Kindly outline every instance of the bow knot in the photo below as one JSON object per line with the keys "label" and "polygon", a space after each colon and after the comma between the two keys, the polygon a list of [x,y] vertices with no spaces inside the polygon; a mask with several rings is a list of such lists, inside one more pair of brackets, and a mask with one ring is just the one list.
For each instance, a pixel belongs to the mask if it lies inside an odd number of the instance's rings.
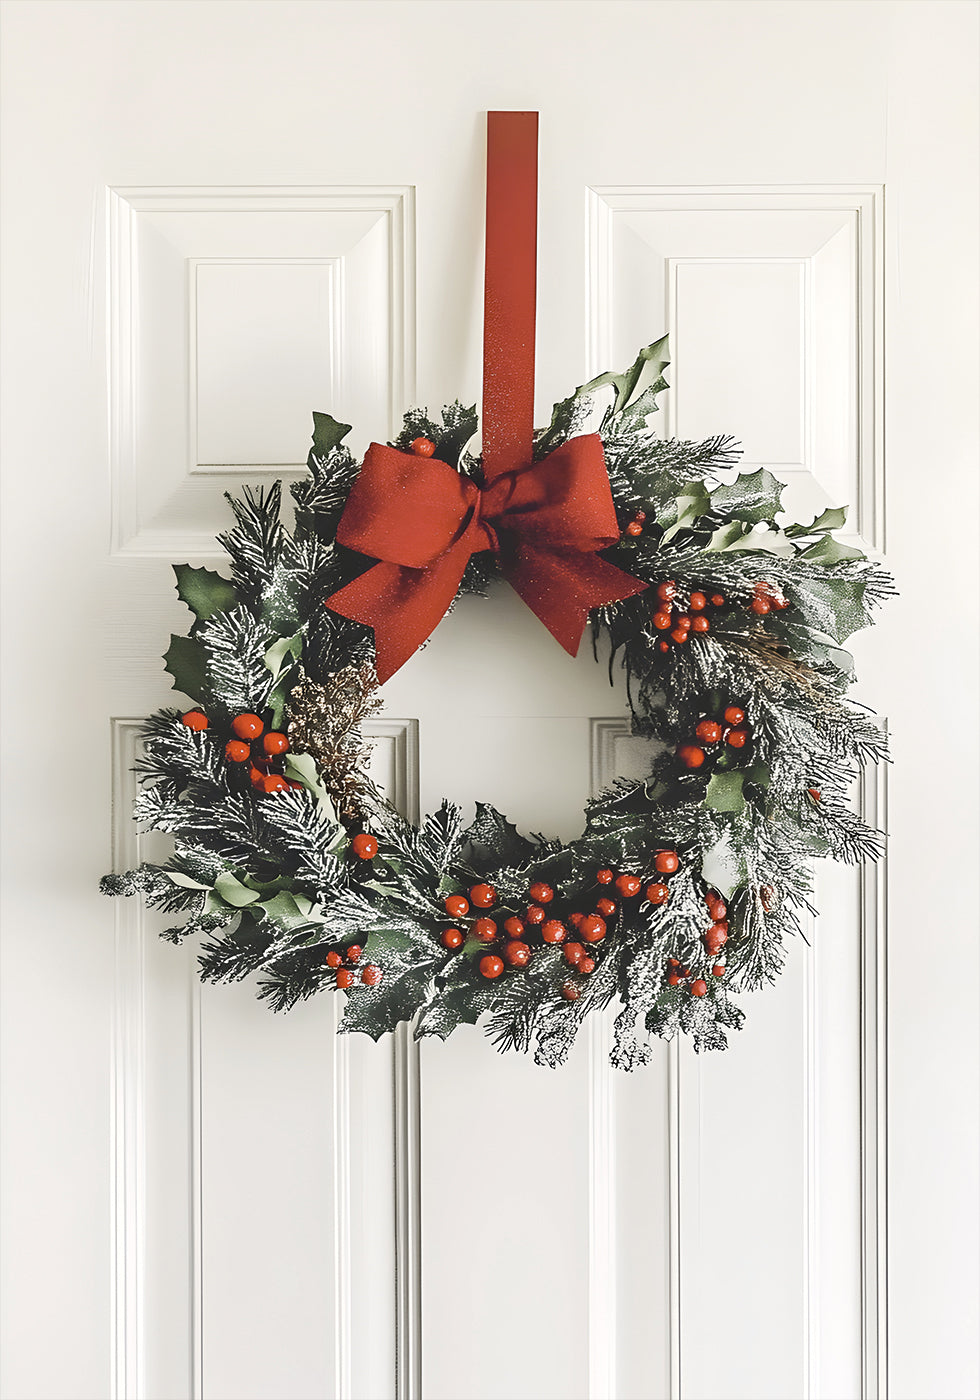
{"label": "bow knot", "polygon": [[378,679],[386,681],[430,635],[453,601],[471,555],[491,548],[497,555],[502,574],[566,650],[575,656],[590,609],[636,594],[647,586],[599,557],[597,552],[619,541],[619,533],[599,436],[589,435],[571,439],[539,461],[494,475],[483,487],[445,462],[371,444],[338,524],[339,543],[379,561],[325,601],[329,609],[374,628]]}

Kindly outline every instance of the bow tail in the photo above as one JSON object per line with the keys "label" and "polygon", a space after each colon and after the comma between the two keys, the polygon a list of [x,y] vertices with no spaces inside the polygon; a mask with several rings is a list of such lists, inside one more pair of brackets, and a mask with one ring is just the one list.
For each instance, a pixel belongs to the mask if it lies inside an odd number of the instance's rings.
{"label": "bow tail", "polygon": [[460,542],[427,568],[415,569],[381,561],[326,599],[324,605],[334,612],[372,628],[375,636],[376,672],[382,685],[413,655],[440,622],[454,599],[470,555],[470,549]]}
{"label": "bow tail", "polygon": [[574,550],[545,550],[519,547],[502,568],[505,578],[565,650],[574,657],[577,653],[590,611],[594,608],[639,594],[649,586],[591,552]]}

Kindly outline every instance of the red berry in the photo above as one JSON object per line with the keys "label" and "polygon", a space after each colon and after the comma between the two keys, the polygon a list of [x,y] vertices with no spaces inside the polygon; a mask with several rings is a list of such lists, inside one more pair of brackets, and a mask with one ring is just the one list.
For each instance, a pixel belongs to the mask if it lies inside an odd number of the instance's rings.
{"label": "red berry", "polygon": [[735,728],[729,731],[726,737],[726,743],[730,746],[737,749],[744,748],[749,738],[748,730]]}
{"label": "red berry", "polygon": [[715,964],[712,968],[712,972],[715,977],[722,977],[725,973],[725,967],[721,964]]}
{"label": "red berry", "polygon": [[469,904],[467,899],[460,895],[449,895],[444,900],[444,907],[447,913],[453,918],[463,918],[468,912],[469,908]]}
{"label": "red berry", "polygon": [[461,930],[452,927],[446,929],[442,932],[440,940],[443,946],[449,950],[453,950],[461,946],[464,940]]}
{"label": "red berry", "polygon": [[682,978],[675,972],[668,973],[667,980],[668,986],[675,987],[681,984]]}
{"label": "red berry", "polygon": [[692,625],[692,630],[696,633],[702,634],[707,633],[710,629],[710,623],[708,617],[702,614],[694,618]]}
{"label": "red berry", "polygon": [[263,777],[261,785],[261,790],[268,795],[288,791],[288,786],[284,778],[279,775],[272,774]]}
{"label": "red berry", "polygon": [[703,941],[706,951],[713,956],[717,956],[727,940],[727,934],[712,934],[710,930],[703,936]]}
{"label": "red berry", "polygon": [[676,626],[682,630],[689,631],[691,627],[693,619],[686,613],[679,613],[675,620]]}
{"label": "red berry", "polygon": [[723,595],[719,593],[711,595],[710,601],[713,607],[720,607],[724,605],[725,599]]}
{"label": "red berry", "polygon": [[247,761],[250,757],[250,745],[238,740],[229,740],[225,746],[225,756],[229,762],[239,763]]}
{"label": "red berry", "polygon": [[431,458],[434,454],[436,450],[435,444],[427,438],[423,437],[418,437],[411,442],[410,447],[412,453],[420,457]]}
{"label": "red berry", "polygon": [[194,731],[205,731],[209,726],[209,722],[207,717],[201,710],[192,710],[181,715],[181,721],[185,726]]}
{"label": "red berry", "polygon": [[336,984],[338,988],[346,990],[353,986],[355,979],[355,974],[350,968],[340,968],[336,973]]}
{"label": "red berry", "polygon": [[674,873],[679,867],[680,861],[675,851],[668,850],[658,852],[654,861],[654,866],[658,873],[670,875]]}
{"label": "red berry", "polygon": [[702,748],[692,745],[683,745],[678,750],[678,757],[685,766],[690,769],[696,769],[703,765],[706,756]]}
{"label": "red berry", "polygon": [[572,983],[565,983],[562,988],[562,995],[565,1000],[569,1001],[573,1001],[579,998],[580,994],[580,989]]}
{"label": "red berry", "polygon": [[262,744],[264,752],[270,756],[277,756],[285,753],[289,748],[289,742],[286,734],[276,731],[270,731],[263,736]]}
{"label": "red berry", "polygon": [[770,609],[769,601],[765,597],[757,596],[752,601],[750,608],[756,615],[763,616],[769,613]]}
{"label": "red berry", "polygon": [[632,537],[636,537],[642,534],[643,526],[641,522],[634,520],[627,524],[625,531],[626,534]]}
{"label": "red berry", "polygon": [[647,888],[645,892],[645,896],[647,900],[651,905],[658,906],[663,904],[669,899],[669,890],[666,884],[660,883],[652,883]]}
{"label": "red berry", "polygon": [[691,983],[690,990],[692,995],[698,997],[703,997],[708,992],[707,983],[702,979],[698,978]]}
{"label": "red berry", "polygon": [[345,950],[347,959],[351,963],[357,963],[361,955],[363,950],[360,945],[351,945]]}
{"label": "red berry", "polygon": [[727,913],[727,906],[723,900],[718,896],[709,894],[706,902],[713,921],[723,920]]}
{"label": "red berry", "polygon": [[529,892],[529,898],[539,904],[545,904],[551,901],[554,897],[554,891],[550,886],[542,882],[536,882],[530,886]]}
{"label": "red berry", "polygon": [[594,958],[587,955],[578,960],[577,969],[579,973],[587,975],[594,971],[596,964]]}
{"label": "red berry", "polygon": [[554,944],[563,942],[567,935],[567,931],[564,924],[560,920],[554,919],[549,919],[543,925],[541,931],[542,937],[545,942]]}
{"label": "red berry", "polygon": [[654,628],[660,631],[666,631],[672,626],[672,618],[670,612],[659,611],[654,614],[652,619]]}
{"label": "red berry", "polygon": [[232,730],[239,739],[254,740],[262,734],[264,727],[263,722],[258,715],[251,713],[243,713],[234,718],[231,725]]}
{"label": "red berry", "polygon": [[608,918],[614,914],[616,909],[615,901],[609,898],[604,897],[596,900],[596,911],[603,916]]}
{"label": "red berry", "polygon": [[382,981],[383,971],[378,965],[369,964],[364,967],[361,976],[361,980],[364,985],[371,987],[377,986]]}
{"label": "red berry", "polygon": [[658,646],[659,650],[663,653],[667,653],[670,649],[669,643],[663,639],[659,641]]}
{"label": "red berry", "polygon": [[724,719],[727,724],[734,727],[741,725],[745,719],[745,713],[741,708],[735,705],[730,705],[725,710],[724,715]]}
{"label": "red berry", "polygon": [[332,969],[340,967],[342,959],[336,951],[327,952],[326,959],[326,965]]}
{"label": "red berry", "polygon": [[690,609],[694,611],[702,611],[707,605],[707,596],[702,592],[696,591],[691,593],[689,603]]}
{"label": "red berry", "polygon": [[597,914],[584,916],[578,927],[579,935],[591,944],[600,941],[606,936],[607,928],[604,918]]}
{"label": "red berry", "polygon": [[505,943],[502,949],[503,957],[507,964],[513,967],[525,967],[531,958],[531,948],[526,943],[516,940]]}
{"label": "red berry", "polygon": [[666,581],[659,584],[656,591],[656,595],[661,601],[669,603],[675,598],[677,591],[676,583],[673,581]]}
{"label": "red berry", "polygon": [[596,879],[597,883],[605,885],[611,884],[614,879],[613,871],[609,869],[602,869],[596,872]]}
{"label": "red berry", "polygon": [[532,904],[527,907],[525,915],[525,922],[532,925],[537,925],[543,923],[546,917],[544,908],[539,905]]}
{"label": "red berry", "polygon": [[685,628],[676,628],[669,634],[677,645],[686,643],[689,637],[689,630]]}
{"label": "red berry", "polygon": [[496,890],[488,884],[477,884],[469,890],[469,898],[474,907],[483,908],[490,908],[496,900]]}
{"label": "red berry", "polygon": [[488,979],[494,979],[500,976],[504,970],[504,964],[501,958],[495,955],[488,955],[481,958],[479,965],[479,969],[482,976]]}
{"label": "red berry", "polygon": [[583,912],[579,911],[573,911],[566,916],[569,923],[576,927],[585,916]]}
{"label": "red berry", "polygon": [[720,742],[723,733],[721,725],[716,722],[709,720],[702,720],[697,726],[695,731],[696,737],[703,742],[712,744]]}
{"label": "red berry", "polygon": [[525,928],[524,922],[520,918],[514,917],[510,917],[505,921],[503,926],[506,934],[513,939],[518,939],[523,935]]}
{"label": "red berry", "polygon": [[360,833],[353,838],[351,845],[356,856],[364,860],[371,860],[378,853],[378,843],[376,838],[368,833]]}
{"label": "red berry", "polygon": [[497,936],[497,924],[493,919],[482,917],[475,920],[470,931],[473,937],[482,942],[488,943],[494,941]]}
{"label": "red berry", "polygon": [[574,965],[578,964],[585,954],[585,948],[581,943],[575,942],[567,942],[563,948],[563,955],[569,964]]}
{"label": "red berry", "polygon": [[618,877],[615,883],[616,890],[625,898],[630,898],[638,894],[642,886],[642,882],[638,876],[627,874],[623,874]]}

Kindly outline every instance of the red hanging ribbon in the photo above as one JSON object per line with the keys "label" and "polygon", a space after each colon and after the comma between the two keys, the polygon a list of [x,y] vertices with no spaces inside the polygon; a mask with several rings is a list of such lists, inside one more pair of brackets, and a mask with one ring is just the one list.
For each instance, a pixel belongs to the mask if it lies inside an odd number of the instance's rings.
{"label": "red hanging ribbon", "polygon": [[503,575],[568,652],[576,655],[590,609],[642,592],[647,585],[598,557],[597,551],[618,542],[619,532],[599,435],[575,437],[541,460],[532,462],[536,272],[537,113],[488,113],[487,210],[484,349],[483,487],[439,460],[371,443],[338,525],[337,541],[380,562],[325,601],[329,609],[374,628],[378,679],[385,682],[435,629],[453,600],[471,554],[495,549]]}

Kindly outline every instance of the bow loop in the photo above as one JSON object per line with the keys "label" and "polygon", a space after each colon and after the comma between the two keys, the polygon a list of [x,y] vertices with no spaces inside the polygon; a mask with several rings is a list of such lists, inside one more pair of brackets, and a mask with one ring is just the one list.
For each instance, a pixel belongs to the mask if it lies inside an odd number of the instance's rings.
{"label": "bow loop", "polygon": [[483,487],[443,462],[372,443],[336,530],[338,542],[380,562],[325,601],[329,609],[374,628],[378,679],[387,680],[432,632],[452,602],[472,554],[491,548],[499,554],[502,573],[566,650],[575,655],[591,608],[639,593],[647,585],[597,557],[597,551],[618,541],[619,535],[600,439],[594,435],[573,438],[540,461],[498,474]]}

